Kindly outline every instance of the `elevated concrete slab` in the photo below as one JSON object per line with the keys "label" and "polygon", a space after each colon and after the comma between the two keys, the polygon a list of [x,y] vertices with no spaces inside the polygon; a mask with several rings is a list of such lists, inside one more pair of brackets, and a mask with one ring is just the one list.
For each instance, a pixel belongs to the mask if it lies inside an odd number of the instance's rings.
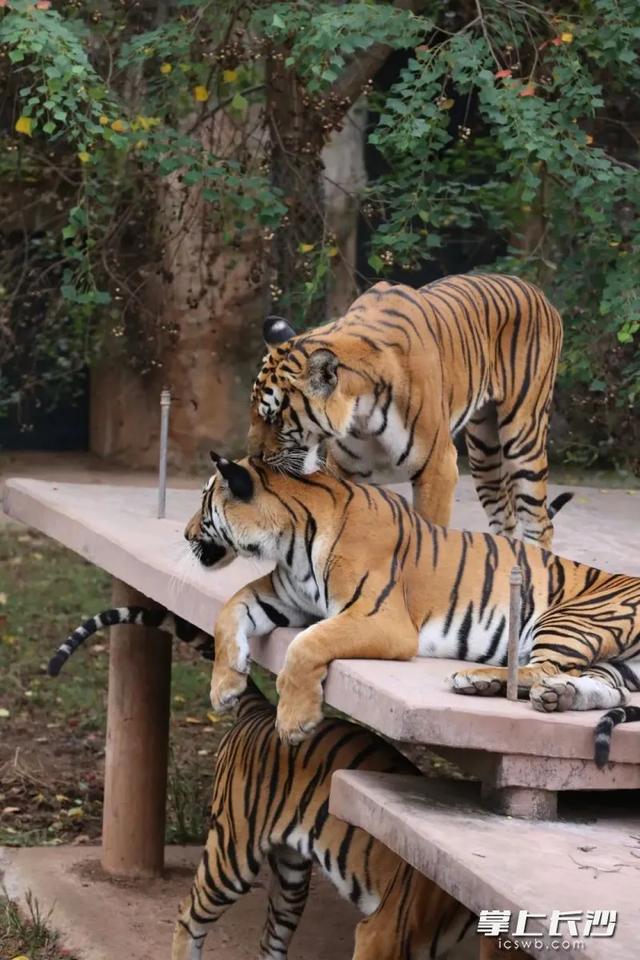
{"label": "elevated concrete slab", "polygon": [[[339,771],[333,775],[330,802],[330,813],[367,830],[475,912],[483,910],[510,910],[514,918],[520,909],[545,916],[530,920],[526,930],[545,932],[540,947],[526,946],[527,952],[540,959],[564,952],[545,944],[565,937],[552,936],[550,922],[553,911],[617,910],[617,926],[614,937],[580,937],[584,946],[574,952],[585,960],[634,960],[640,940],[640,914],[638,910],[638,890],[640,886],[640,840],[637,817],[602,813],[595,822],[562,821],[552,822],[513,820],[485,812],[477,802],[477,785],[428,780],[421,778],[357,771]],[[578,932],[582,935],[584,924],[579,923]],[[568,933],[564,923],[560,933]]]}
{"label": "elevated concrete slab", "polygon": [[[183,538],[184,522],[197,507],[199,497],[191,491],[169,490],[167,501],[167,519],[155,520],[156,495],[154,489],[51,483],[35,480],[11,479],[6,482],[4,509],[11,516],[41,530],[151,598],[171,607],[174,611],[210,633],[223,603],[239,588],[268,569],[267,565],[240,558],[221,571],[207,571],[188,555]],[[396,740],[494,752],[591,761],[594,712],[543,715],[534,711],[527,702],[513,703],[497,698],[468,698],[450,693],[444,679],[460,665],[455,661],[421,659],[407,663],[360,660],[336,660],[330,668],[325,690],[326,703]],[[640,574],[639,537],[622,513],[601,519],[599,528],[591,526],[592,515],[580,515],[583,504],[569,505],[558,519],[558,545],[574,543],[573,557],[594,563],[597,555],[602,566]],[[277,629],[267,640],[254,642],[252,651],[255,661],[277,673],[294,631]],[[640,728],[628,726],[616,730],[610,759],[620,764],[637,764],[640,757]],[[455,525],[481,527],[482,512],[469,489],[456,503]],[[610,770],[590,772],[589,787],[611,788]],[[635,556],[623,553],[623,544],[635,535]],[[624,781],[624,768],[619,768],[616,786],[636,786]],[[621,537],[615,551],[607,537]],[[640,694],[631,699],[640,705]]]}

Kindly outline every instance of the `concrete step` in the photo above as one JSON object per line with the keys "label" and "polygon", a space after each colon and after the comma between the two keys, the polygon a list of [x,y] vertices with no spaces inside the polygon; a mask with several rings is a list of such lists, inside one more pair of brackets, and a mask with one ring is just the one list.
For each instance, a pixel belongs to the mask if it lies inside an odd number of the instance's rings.
{"label": "concrete step", "polygon": [[[567,819],[551,822],[510,819],[489,813],[480,807],[477,784],[435,781],[417,777],[344,770],[333,775],[330,803],[331,814],[365,829],[474,911],[511,910],[511,931],[521,910],[545,915],[528,921],[526,929],[541,933],[540,944],[523,947],[533,956],[547,959],[558,950],[548,945],[555,940],[569,939],[567,924],[560,925],[561,936],[552,935],[551,918],[553,911],[579,911],[578,938],[585,945],[575,953],[585,960],[633,960],[640,937],[638,894],[640,887],[640,831],[637,818],[626,810],[621,814],[604,812],[588,822]],[[617,910],[617,926],[613,937],[583,936],[587,910]]]}

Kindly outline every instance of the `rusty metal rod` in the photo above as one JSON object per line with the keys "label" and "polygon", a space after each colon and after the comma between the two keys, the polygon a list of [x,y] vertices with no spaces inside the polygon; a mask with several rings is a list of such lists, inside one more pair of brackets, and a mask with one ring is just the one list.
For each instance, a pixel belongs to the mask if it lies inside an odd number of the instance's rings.
{"label": "rusty metal rod", "polygon": [[521,568],[517,565],[512,568],[510,575],[509,613],[508,634],[507,669],[507,700],[518,700],[518,660],[522,597],[522,584],[523,580]]}
{"label": "rusty metal rod", "polygon": [[159,457],[158,502],[157,518],[164,518],[166,509],[166,491],[167,469],[169,416],[171,401],[171,395],[169,389],[162,389],[160,397],[160,409],[161,415],[160,434]]}

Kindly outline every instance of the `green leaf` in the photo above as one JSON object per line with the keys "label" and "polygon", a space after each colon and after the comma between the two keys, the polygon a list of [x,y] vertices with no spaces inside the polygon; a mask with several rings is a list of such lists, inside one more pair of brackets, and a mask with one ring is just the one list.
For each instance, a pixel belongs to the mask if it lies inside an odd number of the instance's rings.
{"label": "green leaf", "polygon": [[246,112],[248,105],[248,101],[242,94],[236,93],[233,98],[230,105],[235,111],[242,113]]}

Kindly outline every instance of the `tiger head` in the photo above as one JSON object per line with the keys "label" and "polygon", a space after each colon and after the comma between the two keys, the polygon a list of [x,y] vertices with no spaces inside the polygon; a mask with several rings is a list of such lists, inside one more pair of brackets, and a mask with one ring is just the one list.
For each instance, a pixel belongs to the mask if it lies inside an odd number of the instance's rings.
{"label": "tiger head", "polygon": [[297,475],[305,475],[320,469],[323,464],[323,447],[327,440],[346,436],[353,415],[356,397],[351,395],[349,370],[330,347],[321,330],[298,336],[287,321],[278,317],[267,317],[264,326],[264,339],[269,350],[254,385],[251,400],[251,418],[248,442],[249,455],[259,455],[273,469]]}
{"label": "tiger head", "polygon": [[221,568],[228,565],[237,555],[270,559],[274,556],[275,545],[284,520],[277,499],[268,493],[248,460],[236,462],[225,459],[212,451],[210,455],[216,469],[203,489],[200,508],[187,524],[184,535],[197,559],[207,568]]}

